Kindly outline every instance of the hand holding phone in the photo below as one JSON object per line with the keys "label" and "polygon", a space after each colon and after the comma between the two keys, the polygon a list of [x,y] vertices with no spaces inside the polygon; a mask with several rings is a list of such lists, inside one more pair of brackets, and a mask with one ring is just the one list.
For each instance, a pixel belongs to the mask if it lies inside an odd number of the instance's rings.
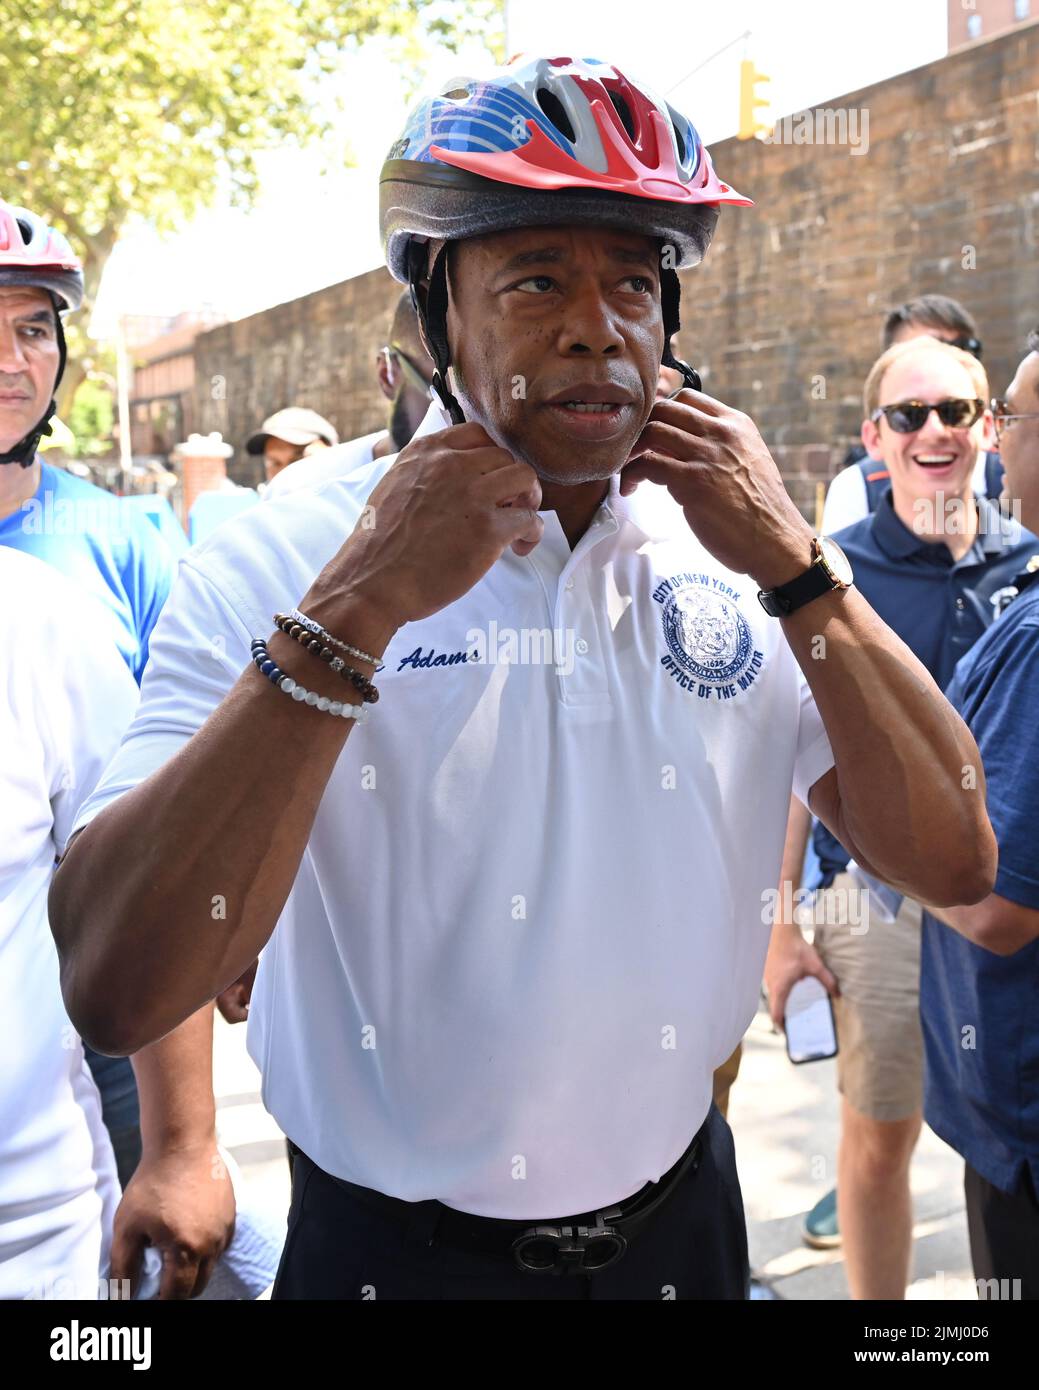
{"label": "hand holding phone", "polygon": [[821,982],[812,976],[807,976],[796,983],[791,989],[787,998],[784,1021],[787,1052],[791,1062],[797,1064],[831,1058],[837,1055],[838,1047],[834,1012],[829,994]]}

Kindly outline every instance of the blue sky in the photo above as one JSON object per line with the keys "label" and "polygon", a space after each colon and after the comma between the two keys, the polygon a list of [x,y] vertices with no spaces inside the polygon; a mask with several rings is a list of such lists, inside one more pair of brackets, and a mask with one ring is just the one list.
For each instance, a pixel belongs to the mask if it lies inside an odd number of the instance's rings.
{"label": "blue sky", "polygon": [[[941,57],[946,51],[946,0],[870,0],[870,4],[809,0],[786,6],[771,0],[687,0],[667,6],[603,0],[509,0],[509,52],[573,49],[629,67],[689,116],[709,145],[735,133],[738,121],[738,76],[740,59],[749,56],[770,78],[771,118],[817,104]],[[400,132],[409,103],[401,75],[376,42],[360,56],[344,56],[341,79],[351,94],[349,111],[331,146],[338,166],[348,146],[354,166],[322,173],[322,153],[272,152],[261,159],[262,193],[249,214],[220,206],[204,213],[177,235],[161,239],[145,226],[128,232],[109,261],[92,324],[94,334],[107,335],[116,314],[170,314],[209,303],[235,319],[372,268],[382,262],[377,227],[378,173],[385,151]],[[480,49],[461,55],[433,51],[426,74],[429,84],[488,65]],[[692,70],[748,28],[752,34],[691,76]]]}

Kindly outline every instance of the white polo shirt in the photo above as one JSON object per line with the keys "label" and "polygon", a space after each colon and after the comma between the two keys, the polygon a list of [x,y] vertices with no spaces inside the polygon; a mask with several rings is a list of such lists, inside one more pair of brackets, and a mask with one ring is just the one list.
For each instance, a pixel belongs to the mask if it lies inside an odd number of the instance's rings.
{"label": "white polo shirt", "polygon": [[[374,716],[352,733],[328,783],[294,887],[258,971],[248,1036],[268,1107],[285,1132],[327,1172],[410,1201],[434,1198],[471,1213],[522,1219],[566,1215],[622,1199],[670,1168],[708,1113],[713,1070],[738,1043],[755,1011],[769,934],[762,894],[777,884],[792,783],[800,797],[834,762],[820,717],[779,626],[760,609],[752,580],[726,571],[703,550],[665,489],[647,483],[623,500],[615,482],[592,524],[572,552],[554,512],[544,512],[545,538],[527,558],[508,550],[471,592],[431,618],[404,626],[387,649]],[[250,637],[270,634],[272,613],[295,605],[350,531],[392,457],[238,518],[189,555],[154,635],[139,715],[82,820],[148,775],[196,731],[248,665]],[[420,432],[443,427],[434,405]],[[311,658],[301,651],[295,672],[303,681]],[[328,717],[301,707],[301,720]]]}
{"label": "white polo shirt", "polygon": [[0,1298],[97,1298],[99,1273],[106,1262],[118,1189],[113,1151],[101,1119],[100,1099],[61,999],[57,954],[47,918],[47,897],[57,853],[63,848],[76,812],[114,752],[135,708],[138,690],[113,640],[101,605],[89,609],[68,580],[37,558],[0,546],[0,644],[3,696],[0,700],[0,1234]]}

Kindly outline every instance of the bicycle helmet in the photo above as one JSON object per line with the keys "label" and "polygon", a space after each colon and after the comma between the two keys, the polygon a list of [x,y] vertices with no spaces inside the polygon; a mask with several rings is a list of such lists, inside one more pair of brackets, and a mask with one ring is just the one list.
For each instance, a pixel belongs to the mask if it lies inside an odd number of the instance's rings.
{"label": "bicycle helmet", "polygon": [[[0,200],[0,285],[22,285],[42,288],[50,294],[57,315],[56,328],[60,356],[55,389],[65,370],[67,352],[61,317],[62,313],[78,309],[83,301],[84,283],[81,265],[66,238],[37,215],[24,208]],[[33,429],[8,451],[0,454],[0,464],[19,462],[23,468],[31,465],[42,437],[52,433],[51,419],[56,409],[56,401],[52,399],[46,413]]]}
{"label": "bicycle helmet", "polygon": [[[485,76],[457,78],[415,106],[385,160],[380,177],[380,225],[388,268],[397,280],[408,284],[435,361],[434,388],[456,424],[465,419],[446,382],[450,356],[446,336],[446,261],[441,247],[432,265],[427,264],[429,245],[525,226],[573,223],[616,227],[654,237],[673,248],[673,268],[662,267],[661,291],[665,336],[662,364],[680,370],[688,385],[700,385],[691,367],[673,357],[669,340],[680,327],[678,267],[697,265],[709,247],[721,203],[750,206],[752,202],[718,179],[708,153],[690,120],[613,65],[594,59],[520,57]],[[425,295],[419,285],[428,277]]]}

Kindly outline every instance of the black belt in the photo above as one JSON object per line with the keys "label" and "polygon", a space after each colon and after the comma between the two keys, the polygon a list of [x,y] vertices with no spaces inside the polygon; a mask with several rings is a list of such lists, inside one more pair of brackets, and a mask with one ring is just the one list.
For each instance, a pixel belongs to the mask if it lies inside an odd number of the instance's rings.
{"label": "black belt", "polygon": [[492,1218],[465,1213],[436,1201],[408,1202],[327,1174],[339,1186],[404,1229],[423,1228],[427,1244],[444,1243],[459,1249],[509,1258],[524,1272],[562,1274],[566,1272],[592,1274],[611,1266],[624,1256],[630,1244],[659,1212],[687,1172],[696,1173],[702,1159],[709,1115],[683,1154],[662,1177],[621,1202],[599,1210],[565,1218],[535,1222]]}

